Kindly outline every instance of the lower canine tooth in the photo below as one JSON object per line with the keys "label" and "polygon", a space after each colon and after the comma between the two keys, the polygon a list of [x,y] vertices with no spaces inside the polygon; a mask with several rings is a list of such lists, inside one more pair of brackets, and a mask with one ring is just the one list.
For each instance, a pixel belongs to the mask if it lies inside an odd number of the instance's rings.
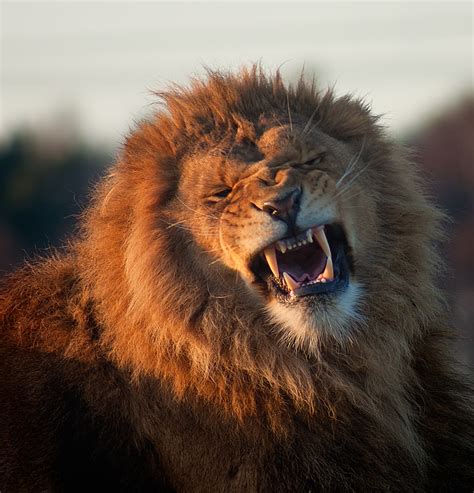
{"label": "lower canine tooth", "polygon": [[264,255],[269,266],[273,274],[276,278],[279,278],[279,272],[278,263],[276,258],[276,254],[274,246],[273,246],[266,248],[264,251]]}
{"label": "lower canine tooth", "polygon": [[285,243],[281,241],[278,241],[277,244],[279,248],[279,250],[284,254],[287,249],[287,247]]}
{"label": "lower canine tooth", "polygon": [[292,278],[291,275],[290,275],[285,272],[283,272],[283,277],[288,287],[291,291],[293,291],[299,287],[299,283]]}
{"label": "lower canine tooth", "polygon": [[328,258],[331,257],[331,253],[329,245],[323,227],[319,227],[315,229],[314,230],[314,235],[322,249]]}
{"label": "lower canine tooth", "polygon": [[322,275],[326,280],[333,280],[334,276],[334,273],[332,259],[330,256],[327,259],[326,266],[324,271]]}

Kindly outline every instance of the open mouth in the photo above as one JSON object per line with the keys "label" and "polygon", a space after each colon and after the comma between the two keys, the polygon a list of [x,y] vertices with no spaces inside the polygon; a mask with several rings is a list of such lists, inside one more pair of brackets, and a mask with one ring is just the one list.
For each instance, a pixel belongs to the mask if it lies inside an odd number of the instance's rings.
{"label": "open mouth", "polygon": [[263,285],[281,301],[293,301],[298,298],[305,296],[329,294],[347,288],[352,262],[349,248],[343,228],[337,224],[312,227],[294,237],[283,238],[268,246],[254,258],[251,264],[251,268],[258,282]]}

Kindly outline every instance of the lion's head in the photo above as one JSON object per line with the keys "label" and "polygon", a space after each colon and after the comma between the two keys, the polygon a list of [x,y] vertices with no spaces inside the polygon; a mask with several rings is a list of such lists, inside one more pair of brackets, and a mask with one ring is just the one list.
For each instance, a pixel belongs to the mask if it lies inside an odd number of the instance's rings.
{"label": "lion's head", "polygon": [[334,413],[338,402],[347,401],[380,411],[384,407],[395,422],[405,420],[401,394],[407,377],[404,364],[410,359],[410,345],[439,313],[437,292],[432,283],[434,257],[431,244],[436,235],[437,215],[421,194],[412,165],[386,136],[366,105],[349,97],[336,98],[330,91],[323,93],[301,79],[296,86],[285,87],[279,75],[268,77],[255,67],[235,75],[210,72],[206,81],[195,81],[190,88],[175,88],[161,95],[167,107],[152,121],[143,123],[128,140],[119,163],[97,193],[96,202],[88,214],[80,261],[104,329],[101,340],[114,359],[137,374],[152,374],[171,382],[177,395],[193,392],[243,418],[260,410],[274,418],[290,406],[311,413],[324,409]]}
{"label": "lion's head", "polygon": [[[374,199],[370,193],[359,199],[355,196],[361,189],[353,178],[360,170],[358,163],[362,151],[352,153],[350,148],[313,126],[309,120],[296,114],[291,116],[291,122],[283,124],[290,116],[281,114],[271,119],[262,118],[252,122],[252,134],[220,144],[216,148],[192,153],[184,164],[186,170],[181,180],[178,201],[185,207],[171,219],[192,232],[196,242],[225,271],[237,273],[247,286],[249,294],[259,298],[267,313],[275,320],[284,343],[307,352],[317,351],[318,341],[323,335],[340,340],[349,337],[363,319],[360,308],[363,301],[362,283],[354,271],[354,253],[364,259],[364,249],[370,249],[371,238],[361,232],[374,229]],[[363,221],[353,212],[356,206],[366,208]]]}

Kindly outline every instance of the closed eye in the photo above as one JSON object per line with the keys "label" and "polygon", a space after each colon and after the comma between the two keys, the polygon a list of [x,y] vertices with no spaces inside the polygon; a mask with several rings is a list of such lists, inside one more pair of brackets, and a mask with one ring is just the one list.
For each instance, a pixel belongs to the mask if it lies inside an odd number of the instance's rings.
{"label": "closed eye", "polygon": [[227,187],[217,190],[208,197],[208,201],[213,202],[217,202],[225,198],[231,193],[232,189],[232,188]]}
{"label": "closed eye", "polygon": [[226,188],[212,194],[214,195],[214,196],[219,198],[223,198],[227,197],[230,193],[231,192],[231,188]]}
{"label": "closed eye", "polygon": [[303,166],[307,167],[311,166],[315,166],[321,164],[323,161],[326,155],[325,153],[322,153],[317,156],[303,163]]}

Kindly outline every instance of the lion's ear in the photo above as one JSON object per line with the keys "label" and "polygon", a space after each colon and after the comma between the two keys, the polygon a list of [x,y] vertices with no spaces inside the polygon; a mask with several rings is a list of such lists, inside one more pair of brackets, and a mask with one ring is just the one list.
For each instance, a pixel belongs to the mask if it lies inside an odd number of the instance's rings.
{"label": "lion's ear", "polygon": [[233,114],[232,118],[237,128],[235,139],[237,143],[252,142],[256,142],[256,133],[255,126],[249,121],[245,119],[240,116]]}

